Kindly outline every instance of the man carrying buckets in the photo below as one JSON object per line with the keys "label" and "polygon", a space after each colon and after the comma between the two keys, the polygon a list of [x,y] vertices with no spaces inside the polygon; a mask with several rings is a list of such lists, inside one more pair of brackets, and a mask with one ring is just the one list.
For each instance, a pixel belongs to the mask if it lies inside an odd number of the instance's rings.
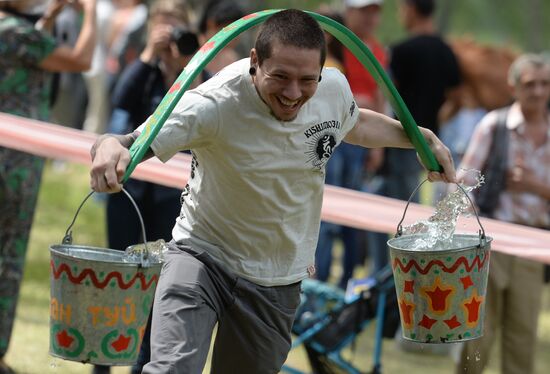
{"label": "man carrying buckets", "polygon": [[[300,298],[300,281],[314,273],[314,255],[319,227],[326,163],[335,147],[342,141],[369,147],[413,148],[399,122],[380,114],[357,108],[345,77],[334,69],[322,69],[325,57],[325,40],[321,28],[312,17],[299,10],[284,10],[274,14],[262,25],[249,58],[234,63],[197,88],[185,93],[152,143],[150,155],[165,161],[179,151],[189,149],[193,152],[191,177],[182,195],[182,212],[177,219],[155,296],[151,340],[151,362],[144,367],[144,373],[201,373],[207,357],[214,327],[218,324],[212,360],[212,373],[277,373],[287,357],[291,340],[290,330]],[[92,148],[91,186],[96,191],[117,192],[130,159],[128,149],[136,137],[136,133],[123,136],[102,135]],[[420,129],[445,173],[430,172],[430,179],[455,182],[455,173],[449,151],[430,130]]]}
{"label": "man carrying buckets", "polygon": [[[550,199],[550,171],[547,166],[550,162],[550,115],[548,109],[550,97],[550,62],[539,55],[527,54],[518,58],[509,69],[508,82],[513,90],[515,101],[511,106],[488,113],[477,126],[461,164],[459,177],[471,178],[473,174],[462,171],[470,169],[482,170],[486,178],[486,184],[475,197],[476,203],[484,214],[500,220],[546,229],[550,229],[549,203]],[[485,332],[483,338],[466,343],[456,373],[481,373],[488,361],[490,351],[497,329],[501,327],[502,351],[502,372],[508,374],[528,374],[533,372],[538,316],[541,304],[541,295],[543,283],[543,264],[510,255],[494,252],[491,256],[485,314]],[[488,193],[481,195],[483,188]]]}

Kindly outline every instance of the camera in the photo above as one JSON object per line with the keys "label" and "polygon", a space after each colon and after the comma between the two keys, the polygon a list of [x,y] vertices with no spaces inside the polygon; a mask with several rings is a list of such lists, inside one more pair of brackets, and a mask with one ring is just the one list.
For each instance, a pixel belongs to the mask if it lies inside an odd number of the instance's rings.
{"label": "camera", "polygon": [[182,55],[188,56],[194,54],[199,48],[199,42],[196,34],[183,27],[174,27],[172,33],[171,37],[173,42],[176,43],[179,53]]}

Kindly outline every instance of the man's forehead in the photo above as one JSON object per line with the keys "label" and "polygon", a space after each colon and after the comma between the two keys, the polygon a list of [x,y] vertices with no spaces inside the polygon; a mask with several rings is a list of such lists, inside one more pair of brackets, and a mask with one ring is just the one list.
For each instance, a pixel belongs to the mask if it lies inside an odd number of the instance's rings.
{"label": "man's forehead", "polygon": [[550,80],[550,65],[527,65],[520,74],[520,81],[529,81],[533,80],[538,79]]}
{"label": "man's forehead", "polygon": [[271,68],[269,69],[298,70],[303,71],[309,67],[317,71],[321,68],[320,55],[315,49],[303,49],[298,48],[294,49],[284,49],[277,53],[272,53],[270,57],[263,61]]}
{"label": "man's forehead", "polygon": [[285,43],[278,40],[274,40],[271,45],[270,49],[271,53],[271,57],[278,55],[287,54],[284,52],[288,52],[291,50],[295,52],[296,51],[308,53],[314,53],[319,55],[320,58],[321,53],[321,49],[311,47],[311,48],[297,46],[290,43]]}

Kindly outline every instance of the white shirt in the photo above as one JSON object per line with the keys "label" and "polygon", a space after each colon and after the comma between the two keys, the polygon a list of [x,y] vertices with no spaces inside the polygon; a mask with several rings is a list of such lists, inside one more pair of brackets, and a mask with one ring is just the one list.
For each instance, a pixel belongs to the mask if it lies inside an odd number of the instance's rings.
{"label": "white shirt", "polygon": [[199,246],[240,276],[258,284],[266,286],[291,284],[308,276],[308,267],[314,264],[314,254],[318,237],[325,173],[325,165],[333,150],[357,121],[359,112],[345,77],[335,69],[325,69],[316,93],[301,109],[294,121],[281,121],[272,116],[269,108],[258,95],[248,71],[250,64],[248,58],[232,64],[196,89],[186,92],[150,146],[157,157],[165,161],[181,150],[191,149],[193,154],[192,170],[188,185],[183,193],[181,214],[173,230],[173,236],[176,241]]}

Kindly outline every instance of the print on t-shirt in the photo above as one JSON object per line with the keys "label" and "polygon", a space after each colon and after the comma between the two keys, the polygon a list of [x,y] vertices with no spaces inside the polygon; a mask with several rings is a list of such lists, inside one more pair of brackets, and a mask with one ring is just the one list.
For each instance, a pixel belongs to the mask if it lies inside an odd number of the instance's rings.
{"label": "print on t-shirt", "polygon": [[[321,170],[328,161],[336,145],[336,134],[329,131],[325,131],[321,132],[315,132],[311,135],[311,139],[306,142],[308,149],[306,153],[308,156],[308,162],[310,162],[315,170]],[[340,121],[328,121],[314,126],[306,131],[306,138],[309,131],[318,126],[326,124],[333,124],[335,128],[340,128]],[[332,127],[324,127],[328,129]]]}

